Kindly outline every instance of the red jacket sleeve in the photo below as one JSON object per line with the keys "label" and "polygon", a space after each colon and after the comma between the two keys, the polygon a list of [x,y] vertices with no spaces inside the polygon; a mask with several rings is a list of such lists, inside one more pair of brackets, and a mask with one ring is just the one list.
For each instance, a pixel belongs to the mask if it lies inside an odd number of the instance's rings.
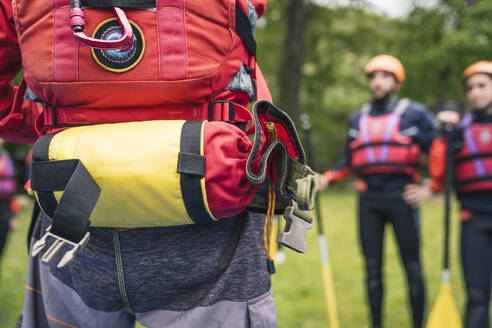
{"label": "red jacket sleeve", "polygon": [[329,171],[324,172],[323,174],[328,181],[330,182],[334,181],[338,181],[342,180],[348,176],[352,173],[352,169],[351,171],[350,167],[344,167],[342,168],[337,170]]}
{"label": "red jacket sleeve", "polygon": [[19,95],[19,99],[16,106],[13,107],[15,92],[12,82],[13,77],[21,70],[21,56],[16,33],[13,21],[11,2],[7,0],[0,0],[0,137],[12,142],[32,143],[37,139],[38,135],[35,128],[35,123],[42,111],[41,105],[27,100],[22,100],[23,94]]}
{"label": "red jacket sleeve", "polygon": [[447,146],[445,140],[441,138],[435,138],[432,143],[429,156],[429,171],[431,179],[430,188],[435,192],[442,192],[445,180],[446,162],[446,150]]}
{"label": "red jacket sleeve", "polygon": [[21,207],[19,201],[14,198],[10,201],[9,209],[10,208],[10,213],[16,214],[20,211]]}

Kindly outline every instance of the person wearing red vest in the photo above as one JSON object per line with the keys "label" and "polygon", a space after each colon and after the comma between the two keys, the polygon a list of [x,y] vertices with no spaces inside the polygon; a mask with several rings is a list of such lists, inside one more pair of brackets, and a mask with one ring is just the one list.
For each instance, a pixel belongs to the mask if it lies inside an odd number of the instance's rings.
{"label": "person wearing red vest", "polygon": [[19,205],[14,196],[16,190],[16,186],[13,162],[8,153],[2,146],[4,142],[0,137],[0,258],[2,254],[7,240],[8,232],[17,226],[16,219],[16,215],[19,210]]}
{"label": "person wearing red vest", "polygon": [[463,78],[464,88],[472,110],[459,123],[459,113],[451,111],[444,111],[439,113],[437,117],[441,122],[452,124],[456,126],[450,134],[449,144],[442,138],[435,138],[430,153],[430,170],[432,181],[430,188],[434,193],[442,191],[445,182],[446,160],[446,148],[450,147],[453,154],[454,181],[458,197],[461,204],[461,257],[467,293],[465,328],[483,328],[490,327],[490,316],[489,312],[492,272],[492,61],[480,61],[470,66],[464,71]]}
{"label": "person wearing red vest", "polygon": [[408,288],[412,312],[414,327],[421,327],[425,302],[425,291],[420,260],[420,237],[419,216],[417,206],[421,199],[405,199],[404,189],[422,189],[418,184],[419,174],[420,154],[429,150],[434,134],[434,118],[423,105],[404,99],[397,99],[395,95],[405,79],[405,71],[400,61],[393,56],[380,55],[375,57],[366,65],[365,70],[373,100],[353,116],[350,123],[346,145],[346,155],[333,170],[326,171],[323,175],[318,176],[318,188],[322,189],[332,182],[339,181],[354,172],[358,177],[359,203],[358,207],[360,240],[366,264],[366,284],[372,319],[372,327],[382,327],[382,309],[383,289],[382,272],[383,238],[386,223],[391,223],[397,239],[403,263],[407,273]]}
{"label": "person wearing red vest", "polygon": [[[233,130],[239,134],[251,118],[245,106],[254,99],[267,99],[260,95],[264,82],[255,61],[255,28],[257,19],[265,12],[266,0],[208,1],[161,0],[147,1],[52,0],[34,2],[26,0],[0,0],[0,135],[10,142],[31,143],[43,135],[74,130],[70,127],[107,123],[161,120],[197,120],[226,121],[237,126]],[[70,327],[134,327],[136,320],[147,327],[276,327],[276,315],[263,239],[264,214],[246,210],[232,218],[203,225],[195,224],[161,227],[126,229],[89,226],[90,239],[65,266],[57,265],[60,255],[53,261],[44,261],[38,256],[30,256],[22,315],[18,324],[19,328]],[[40,243],[54,221],[47,213],[41,212],[33,229],[30,248]],[[16,89],[11,82],[23,64],[24,79]],[[53,250],[61,239],[46,246]],[[247,148],[250,141],[246,138],[240,146]],[[40,155],[33,151],[33,164]],[[279,139],[286,133],[279,130]]]}

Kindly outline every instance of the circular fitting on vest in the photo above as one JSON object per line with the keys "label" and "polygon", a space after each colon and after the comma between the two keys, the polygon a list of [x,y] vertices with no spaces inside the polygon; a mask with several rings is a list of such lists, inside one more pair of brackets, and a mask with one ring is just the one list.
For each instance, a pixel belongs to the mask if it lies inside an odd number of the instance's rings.
{"label": "circular fitting on vest", "polygon": [[[93,57],[97,64],[106,70],[117,73],[122,73],[133,69],[142,59],[145,49],[145,41],[143,33],[139,27],[132,21],[130,21],[133,32],[132,38],[129,44],[120,49],[98,49],[92,48],[91,50]],[[94,31],[93,38],[104,40],[112,40],[121,38],[123,32],[121,26],[116,18],[110,18],[100,23]]]}
{"label": "circular fitting on vest", "polygon": [[366,74],[370,74],[376,71],[385,71],[393,74],[399,83],[403,83],[405,79],[405,71],[403,66],[401,62],[396,58],[392,56],[383,54],[375,57],[371,59],[367,65],[365,66],[365,70]]}
{"label": "circular fitting on vest", "polygon": [[492,75],[492,62],[490,61],[480,61],[473,64],[466,69],[463,74],[463,81],[465,81],[472,75],[480,73]]}

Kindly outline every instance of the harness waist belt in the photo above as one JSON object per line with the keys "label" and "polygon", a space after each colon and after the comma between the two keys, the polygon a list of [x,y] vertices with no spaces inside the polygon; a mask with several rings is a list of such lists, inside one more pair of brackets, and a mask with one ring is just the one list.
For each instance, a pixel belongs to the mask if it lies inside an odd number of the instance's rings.
{"label": "harness waist belt", "polygon": [[[305,164],[305,155],[292,122],[286,114],[265,101],[257,103],[254,112],[254,142],[250,141],[246,133],[234,125],[223,122],[172,120],[102,124],[75,127],[41,137],[34,146],[31,185],[44,212],[55,220],[62,207],[70,209],[71,214],[64,217],[77,216],[72,211],[83,207],[81,223],[90,219],[93,226],[130,228],[137,227],[168,226],[190,224],[206,224],[221,218],[232,217],[247,208],[258,188],[267,179],[276,185],[283,196],[296,200],[299,206],[304,209],[312,208],[314,200],[314,172]],[[279,137],[273,139],[266,132],[266,122],[275,124]],[[81,225],[81,232],[89,225]]]}
{"label": "harness waist belt", "polygon": [[246,107],[230,101],[223,101],[221,100],[204,103],[163,105],[158,107],[126,108],[93,109],[74,107],[58,107],[48,106],[44,108],[44,122],[46,127],[51,128],[55,128],[70,127],[93,124],[112,123],[141,121],[162,120],[196,120],[223,121],[231,123],[246,123],[252,120],[252,115]]}

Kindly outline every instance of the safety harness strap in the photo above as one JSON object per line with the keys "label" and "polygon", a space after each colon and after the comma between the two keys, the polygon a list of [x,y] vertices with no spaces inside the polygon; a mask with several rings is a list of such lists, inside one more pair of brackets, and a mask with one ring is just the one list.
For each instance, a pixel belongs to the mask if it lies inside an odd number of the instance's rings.
{"label": "safety harness strap", "polygon": [[[32,175],[31,188],[38,192],[38,199],[41,208],[53,221],[51,229],[51,233],[75,243],[79,243],[84,237],[89,228],[90,222],[89,218],[95,206],[100,194],[100,188],[80,160],[75,159],[56,161],[49,161],[48,155],[49,143],[54,135],[47,135],[40,138],[40,142],[35,144],[33,152]],[[64,191],[58,203],[54,195],[54,191]]]}
{"label": "safety harness strap", "polygon": [[206,103],[161,105],[157,107],[117,108],[97,109],[73,107],[61,107],[48,106],[44,108],[44,123],[47,128],[58,128],[79,126],[92,124],[115,123],[137,121],[162,120],[195,120],[224,121],[230,123],[246,123],[252,120],[252,115],[246,107],[230,101],[219,100]]}
{"label": "safety harness strap", "polygon": [[241,39],[244,45],[252,56],[256,56],[256,42],[254,37],[252,33],[252,30],[250,22],[246,14],[242,11],[236,2],[235,19],[235,31]]}
{"label": "safety harness strap", "polygon": [[187,212],[190,218],[197,224],[205,225],[215,221],[209,214],[205,206],[204,198],[202,190],[201,180],[205,175],[206,160],[205,156],[201,155],[201,138],[204,121],[186,121],[183,126],[181,132],[180,151],[178,161],[178,167],[177,172],[180,173],[180,182],[182,195]]}

